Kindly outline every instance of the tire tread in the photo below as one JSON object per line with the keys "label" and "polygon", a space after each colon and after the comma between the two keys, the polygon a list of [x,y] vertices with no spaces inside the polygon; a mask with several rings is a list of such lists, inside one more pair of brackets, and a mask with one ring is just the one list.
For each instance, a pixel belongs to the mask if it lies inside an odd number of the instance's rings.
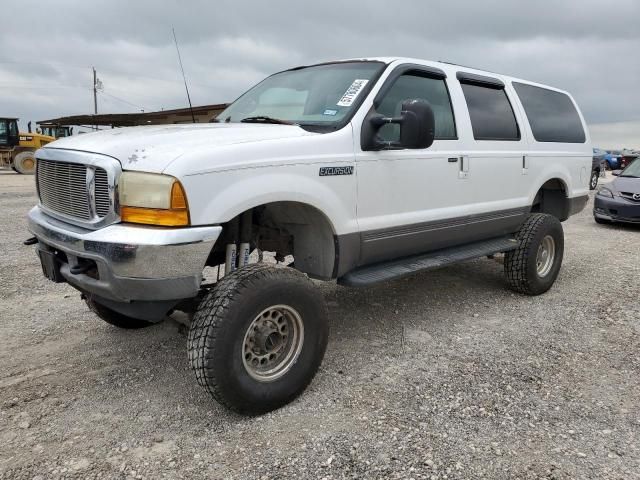
{"label": "tire tread", "polygon": [[[206,294],[199,305],[190,327],[188,338],[188,358],[191,366],[195,373],[198,384],[206,389],[217,402],[232,410],[243,413],[260,413],[265,410],[259,406],[240,408],[237,403],[230,401],[228,397],[229,392],[225,392],[221,386],[221,382],[213,369],[207,367],[207,354],[213,347],[224,323],[227,312],[231,307],[233,302],[242,298],[243,293],[251,290],[257,281],[281,280],[285,277],[289,277],[297,282],[307,282],[313,286],[311,281],[302,273],[292,268],[261,263],[247,265],[238,269],[223,277],[210,292]],[[304,390],[312,380],[319,366],[319,362],[306,383],[300,391]],[[293,395],[288,401],[292,400],[297,395]]]}
{"label": "tire tread", "polygon": [[554,218],[547,214],[539,213],[533,213],[529,215],[516,234],[516,238],[519,242],[518,248],[505,254],[504,267],[505,276],[511,289],[519,293],[530,295],[534,295],[538,293],[533,286],[527,271],[527,266],[531,256],[537,254],[531,247],[534,239],[540,230],[543,229],[550,218]]}

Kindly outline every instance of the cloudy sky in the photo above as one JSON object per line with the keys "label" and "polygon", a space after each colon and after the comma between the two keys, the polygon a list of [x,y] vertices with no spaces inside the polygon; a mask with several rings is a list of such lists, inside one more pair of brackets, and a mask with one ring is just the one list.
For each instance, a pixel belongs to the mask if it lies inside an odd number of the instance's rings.
{"label": "cloudy sky", "polygon": [[228,102],[271,72],[297,65],[342,58],[369,56],[407,56],[452,62],[503,73],[563,88],[573,93],[587,118],[595,144],[605,147],[640,147],[640,0],[539,0],[535,2],[483,0],[447,1],[400,0],[334,1],[242,1],[60,0],[54,1],[10,0],[3,2],[3,27],[0,31],[0,115],[17,116],[26,121],[93,112],[91,66],[95,66],[105,89],[98,98],[100,114],[185,107],[186,101],[171,30],[176,30],[194,105]]}

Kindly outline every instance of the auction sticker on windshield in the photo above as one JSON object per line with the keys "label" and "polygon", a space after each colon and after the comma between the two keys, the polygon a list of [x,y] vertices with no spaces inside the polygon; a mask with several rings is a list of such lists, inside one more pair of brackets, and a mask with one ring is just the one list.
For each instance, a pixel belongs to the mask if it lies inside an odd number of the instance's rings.
{"label": "auction sticker on windshield", "polygon": [[337,106],[347,107],[351,106],[361,91],[368,82],[368,79],[357,79],[353,81],[353,82],[343,95],[339,101],[338,100]]}

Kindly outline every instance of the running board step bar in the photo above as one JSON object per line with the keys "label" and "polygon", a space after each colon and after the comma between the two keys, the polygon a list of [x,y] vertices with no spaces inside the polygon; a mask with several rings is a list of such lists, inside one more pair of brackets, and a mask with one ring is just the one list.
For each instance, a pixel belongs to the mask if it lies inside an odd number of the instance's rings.
{"label": "running board step bar", "polygon": [[506,252],[516,249],[518,245],[518,241],[512,237],[508,236],[473,243],[465,245],[447,248],[427,253],[361,267],[350,272],[338,279],[338,284],[353,287],[363,287],[386,281],[403,277],[420,271],[432,269],[502,252]]}

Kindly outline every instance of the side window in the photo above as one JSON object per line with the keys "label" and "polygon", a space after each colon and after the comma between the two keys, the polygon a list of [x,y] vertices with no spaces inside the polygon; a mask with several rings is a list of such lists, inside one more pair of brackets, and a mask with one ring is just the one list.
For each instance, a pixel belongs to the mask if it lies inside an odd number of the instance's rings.
{"label": "side window", "polygon": [[477,140],[520,141],[520,131],[511,105],[503,87],[491,85],[481,85],[460,81],[470,115],[474,137]]}
{"label": "side window", "polygon": [[539,142],[584,143],[586,139],[581,120],[571,99],[565,94],[555,91],[531,85],[513,82],[513,86],[521,101],[531,127],[535,140]]}
{"label": "side window", "polygon": [[[435,139],[457,139],[454,117],[447,87],[444,79],[421,76],[419,72],[410,72],[397,78],[392,86],[386,93],[376,110],[380,114],[391,117],[400,115],[402,103],[409,99],[423,99],[429,102],[434,112],[435,122]],[[388,124],[381,127],[378,132],[378,136],[385,141],[399,141],[400,126],[396,124]]]}
{"label": "side window", "polygon": [[14,121],[10,121],[9,126],[9,134],[12,136],[17,136],[18,134],[17,122]]}

